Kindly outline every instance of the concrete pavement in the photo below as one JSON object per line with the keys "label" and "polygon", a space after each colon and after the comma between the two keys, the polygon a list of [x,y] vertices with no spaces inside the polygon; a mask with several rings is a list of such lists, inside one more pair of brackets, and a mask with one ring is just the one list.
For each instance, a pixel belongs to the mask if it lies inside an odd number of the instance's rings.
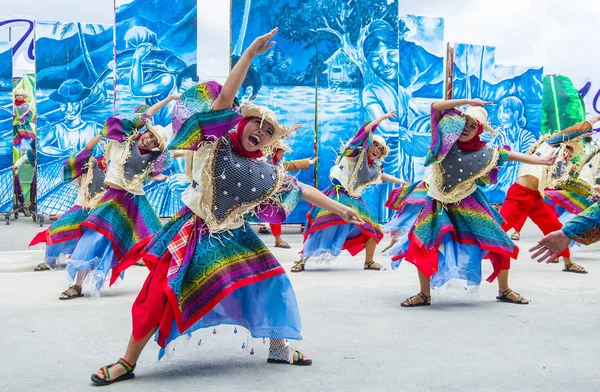
{"label": "concrete pavement", "polygon": [[[363,271],[361,254],[354,260],[346,253],[331,265],[309,264],[305,273],[291,275],[303,319],[303,341],[300,348],[314,359],[313,366],[304,368],[263,363],[266,348],[252,342],[263,355],[252,356],[238,347],[244,340],[243,331],[233,334],[233,327],[218,327],[214,339],[223,343],[211,344],[212,331],[206,331],[200,345],[198,336],[193,337],[185,350],[178,347],[174,357],[157,362],[157,345],[151,342],[139,360],[135,380],[109,386],[111,391],[280,391],[600,391],[599,351],[600,335],[600,277],[599,246],[575,248],[574,259],[591,271],[587,276],[561,272],[562,264],[540,265],[529,259],[528,249],[541,234],[529,221],[518,244],[522,253],[512,270],[512,287],[533,302],[524,306],[496,302],[496,284],[483,283],[476,297],[467,297],[464,293],[448,290],[433,293],[433,307],[406,309],[399,307],[402,300],[418,291],[416,270],[406,262],[397,271]],[[130,307],[148,272],[142,267],[133,267],[127,271],[125,280],[103,291],[100,298],[83,298],[70,301],[57,301],[58,294],[67,287],[66,272],[29,272],[43,257],[43,246],[26,252],[27,242],[41,228],[28,220],[20,220],[0,229],[0,250],[11,251],[0,254],[0,391],[72,391],[93,390],[88,377],[101,366],[113,362],[122,355],[130,332]],[[301,235],[295,233],[283,235],[294,247],[290,250],[272,250],[288,271],[300,247]],[[491,273],[490,265],[484,262],[484,275]],[[377,261],[389,265],[386,257],[378,256]],[[262,236],[266,243],[272,244],[272,236]]]}

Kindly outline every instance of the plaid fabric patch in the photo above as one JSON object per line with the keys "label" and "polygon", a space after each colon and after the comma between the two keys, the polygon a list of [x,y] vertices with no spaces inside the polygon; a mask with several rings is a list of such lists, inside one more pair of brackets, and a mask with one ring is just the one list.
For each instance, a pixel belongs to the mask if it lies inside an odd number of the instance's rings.
{"label": "plaid fabric patch", "polygon": [[170,243],[167,248],[172,256],[172,262],[168,272],[168,276],[175,274],[179,269],[186,252],[188,242],[195,224],[195,219],[192,217],[187,220],[178,232]]}

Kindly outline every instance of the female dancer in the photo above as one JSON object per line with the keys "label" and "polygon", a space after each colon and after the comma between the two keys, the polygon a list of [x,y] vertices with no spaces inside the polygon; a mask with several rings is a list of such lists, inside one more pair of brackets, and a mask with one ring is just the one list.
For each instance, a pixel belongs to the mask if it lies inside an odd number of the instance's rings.
{"label": "female dancer", "polygon": [[[297,351],[291,350],[283,339],[300,339],[300,319],[293,290],[284,270],[247,223],[248,218],[281,223],[301,198],[334,211],[352,222],[361,222],[354,211],[321,195],[316,189],[300,184],[281,169],[259,158],[289,132],[279,123],[273,111],[249,104],[241,107],[241,116],[232,109],[235,96],[254,57],[267,51],[274,43],[269,41],[277,33],[276,28],[251,44],[236,64],[223,87],[214,82],[203,83],[185,92],[174,108],[174,129],[176,136],[168,148],[196,150],[193,163],[193,182],[183,195],[185,207],[166,225],[141,254],[152,270],[133,306],[133,331],[124,357],[92,374],[92,381],[99,386],[133,378],[137,359],[155,331],[158,343],[163,348],[179,336],[196,330],[221,324],[233,324],[247,328],[254,338],[271,338],[268,362],[309,365],[313,362]],[[138,255],[122,264],[134,263]],[[237,124],[235,132],[228,132]]]}
{"label": "female dancer", "polygon": [[354,209],[366,223],[359,225],[349,224],[335,214],[315,206],[307,214],[308,219],[304,237],[304,248],[301,253],[301,259],[295,263],[290,272],[301,272],[305,270],[305,264],[310,257],[319,257],[323,259],[332,259],[338,256],[342,250],[347,250],[353,256],[366,249],[364,266],[364,270],[380,270],[382,266],[373,260],[377,243],[383,238],[383,233],[374,218],[370,209],[361,197],[362,192],[368,187],[384,180],[392,183],[401,184],[405,182],[393,176],[385,174],[381,171],[380,161],[384,159],[389,151],[385,141],[379,136],[372,135],[380,122],[394,117],[396,112],[389,112],[362,127],[339,155],[336,164],[331,170],[330,177],[333,183],[322,192],[328,197]]}
{"label": "female dancer", "polygon": [[[102,136],[112,139],[105,154],[107,165],[105,181],[108,189],[86,219],[80,225],[80,237],[67,266],[67,271],[75,283],[60,295],[59,299],[71,299],[83,296],[82,285],[86,277],[91,276],[91,294],[97,293],[102,286],[112,268],[131,251],[146,245],[162,225],[145,196],[142,187],[147,175],[157,174],[165,170],[167,158],[163,152],[167,144],[167,133],[163,127],[150,125],[150,117],[171,101],[179,98],[174,94],[154,105],[145,112],[119,117],[110,117],[106,122]],[[113,273],[113,281],[118,277]]]}
{"label": "female dancer", "polygon": [[[432,142],[426,162],[426,166],[431,166],[431,175],[428,181],[427,199],[409,232],[392,248],[393,260],[398,261],[404,258],[417,266],[421,290],[418,294],[406,299],[401,305],[407,307],[431,305],[430,286],[439,287],[455,277],[467,281],[467,285],[479,285],[481,280],[481,261],[488,252],[495,270],[488,280],[492,281],[505,266],[500,263],[502,255],[516,257],[519,251],[499,225],[502,219],[477,186],[494,182],[498,167],[509,159],[534,164],[551,165],[555,158],[542,158],[508,151],[489,145],[479,139],[484,129],[493,131],[487,122],[487,113],[483,107],[487,102],[475,100],[453,100],[434,103],[431,110],[432,132]],[[470,105],[463,113],[455,108],[462,105]]]}
{"label": "female dancer", "polygon": [[79,237],[80,224],[88,217],[90,211],[97,203],[104,194],[106,187],[104,183],[106,164],[103,156],[95,159],[93,153],[94,148],[103,136],[98,135],[87,144],[85,149],[76,156],[65,161],[63,168],[63,178],[65,183],[78,179],[79,189],[74,205],[60,218],[45,230],[38,233],[32,240],[29,246],[34,246],[42,242],[46,243],[45,260],[34,268],[34,271],[43,271],[58,267],[60,257],[65,257],[73,253]]}

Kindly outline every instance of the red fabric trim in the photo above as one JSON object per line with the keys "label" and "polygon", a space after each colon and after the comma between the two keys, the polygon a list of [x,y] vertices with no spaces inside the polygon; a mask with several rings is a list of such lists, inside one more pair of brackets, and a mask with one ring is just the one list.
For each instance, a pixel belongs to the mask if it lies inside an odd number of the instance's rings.
{"label": "red fabric trim", "polygon": [[[148,243],[152,240],[155,234],[142,240],[135,244],[127,254],[125,258],[118,263],[113,269],[111,276],[109,287],[113,285],[118,278],[121,272],[125,270],[138,261],[143,259],[144,256],[147,251],[145,248]],[[151,270],[153,269],[144,261],[144,264]]]}

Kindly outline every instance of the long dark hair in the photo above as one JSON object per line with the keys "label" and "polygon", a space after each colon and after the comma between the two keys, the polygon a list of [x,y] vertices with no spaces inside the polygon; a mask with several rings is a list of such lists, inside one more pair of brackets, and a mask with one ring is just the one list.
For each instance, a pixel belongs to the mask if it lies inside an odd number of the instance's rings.
{"label": "long dark hair", "polygon": [[378,20],[371,23],[369,27],[369,30],[363,44],[363,51],[366,59],[375,51],[375,50],[380,43],[382,43],[388,47],[395,49],[398,49],[398,41],[399,39],[398,32],[393,29],[386,21]]}

